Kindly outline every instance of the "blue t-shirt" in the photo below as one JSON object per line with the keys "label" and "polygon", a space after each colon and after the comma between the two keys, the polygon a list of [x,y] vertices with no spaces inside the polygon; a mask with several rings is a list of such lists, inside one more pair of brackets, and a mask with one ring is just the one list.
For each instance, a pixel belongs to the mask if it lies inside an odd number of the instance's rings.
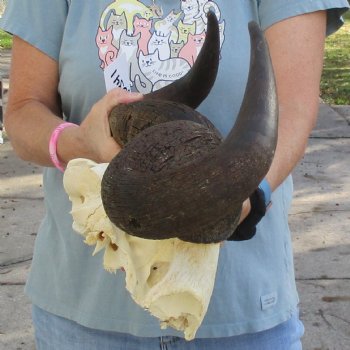
{"label": "blue t-shirt", "polygon": [[[220,23],[221,56],[218,77],[211,93],[198,110],[207,115],[225,136],[233,125],[241,103],[247,79],[250,51],[247,23],[254,19],[265,29],[279,21],[299,14],[328,9],[328,33],[336,30],[341,24],[340,15],[348,6],[347,0],[251,0],[247,1],[159,0],[154,2],[149,0],[11,0],[1,21],[3,28],[27,41],[59,63],[59,89],[65,119],[78,124],[82,121],[94,104],[114,85],[144,93],[156,89],[185,74],[196,58],[205,36],[205,11],[209,6],[215,11]],[[83,325],[99,329],[129,333],[140,336],[183,335],[172,329],[160,330],[159,321],[135,304],[126,290],[123,272],[111,274],[103,270],[102,255],[92,257],[92,248],[84,244],[81,237],[72,230],[71,204],[62,186],[62,174],[54,168],[46,168],[44,172],[44,182],[46,213],[36,240],[32,267],[25,291],[34,304],[52,313],[74,320]],[[290,232],[288,226],[288,213],[292,196],[292,181],[290,177],[272,194],[273,205],[259,225],[257,235],[249,241],[225,243],[221,249],[215,285],[207,314],[197,333],[197,337],[222,337],[268,329],[290,318],[297,308],[298,298],[295,284]]]}

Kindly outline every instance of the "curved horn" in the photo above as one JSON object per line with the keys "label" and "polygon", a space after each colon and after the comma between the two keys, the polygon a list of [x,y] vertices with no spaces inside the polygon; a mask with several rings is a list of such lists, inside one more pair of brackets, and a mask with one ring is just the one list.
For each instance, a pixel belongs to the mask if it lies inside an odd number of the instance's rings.
{"label": "curved horn", "polygon": [[220,53],[220,35],[217,17],[213,11],[209,11],[207,14],[208,21],[205,41],[201,50],[194,64],[187,74],[173,83],[149,94],[145,95],[144,99],[158,99],[169,100],[182,103],[194,109],[198,107],[201,103],[208,95],[215,81],[218,69]]}
{"label": "curved horn", "polygon": [[[277,101],[273,71],[266,42],[257,24],[251,23],[249,27],[252,48],[250,70],[247,86],[240,112],[234,127],[224,142],[217,146],[214,141],[210,141],[214,146],[203,155],[201,151],[201,142],[209,131],[204,127],[196,123],[186,122],[170,122],[147,129],[136,137],[112,160],[103,177],[101,194],[104,207],[108,216],[113,223],[130,234],[149,239],[159,239],[177,237],[183,240],[200,243],[210,243],[222,241],[231,235],[237,225],[242,203],[256,188],[269,169],[273,157],[277,139]],[[188,153],[194,153],[195,157],[188,162],[178,165],[175,159],[173,167],[152,168],[153,151],[159,150],[157,159],[166,164],[168,158],[181,158],[181,153],[187,146],[189,140],[197,143]],[[167,151],[173,147],[171,141],[175,139],[174,135],[181,135],[178,143],[174,152]],[[183,136],[183,130],[192,129],[189,136]],[[177,154],[176,148],[181,148]],[[149,143],[155,139],[156,143]]]}

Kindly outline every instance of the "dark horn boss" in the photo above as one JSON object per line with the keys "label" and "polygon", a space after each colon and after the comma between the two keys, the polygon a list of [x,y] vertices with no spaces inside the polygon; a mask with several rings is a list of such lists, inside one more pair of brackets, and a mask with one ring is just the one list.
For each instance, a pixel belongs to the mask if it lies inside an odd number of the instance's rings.
{"label": "dark horn boss", "polygon": [[195,63],[187,75],[164,88],[146,95],[143,101],[115,106],[109,118],[112,135],[118,143],[125,147],[110,163],[102,179],[101,190],[102,201],[108,217],[117,226],[129,234],[148,239],[163,239],[176,237],[182,240],[197,243],[214,243],[222,241],[229,237],[237,226],[241,211],[242,203],[256,188],[268,171],[274,155],[277,139],[278,111],[275,81],[267,44],[262,32],[256,23],[249,23],[251,43],[251,60],[247,87],[240,111],[232,129],[224,141],[213,124],[204,116],[194,110],[208,95],[214,83],[217,74],[220,54],[218,22],[214,13],[209,12],[206,40]]}

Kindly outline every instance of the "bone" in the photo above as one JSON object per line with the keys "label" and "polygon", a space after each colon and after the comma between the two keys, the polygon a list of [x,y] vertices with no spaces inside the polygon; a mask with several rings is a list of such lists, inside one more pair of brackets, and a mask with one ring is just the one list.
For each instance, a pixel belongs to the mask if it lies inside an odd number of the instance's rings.
{"label": "bone", "polygon": [[[64,176],[64,187],[72,203],[73,229],[85,238],[85,243],[96,248],[93,255],[104,252],[104,268],[111,273],[119,273],[118,269],[123,268],[125,272],[126,287],[134,301],[143,308],[159,319],[161,328],[170,327],[182,331],[187,340],[193,339],[207,311],[214,285],[220,246],[219,244],[196,244],[184,242],[178,239],[152,240],[143,239],[129,235],[112,224],[103,209],[100,193],[101,181],[104,172],[109,164],[98,164],[86,159],[75,159],[68,163]],[[83,179],[84,183],[75,180]]]}

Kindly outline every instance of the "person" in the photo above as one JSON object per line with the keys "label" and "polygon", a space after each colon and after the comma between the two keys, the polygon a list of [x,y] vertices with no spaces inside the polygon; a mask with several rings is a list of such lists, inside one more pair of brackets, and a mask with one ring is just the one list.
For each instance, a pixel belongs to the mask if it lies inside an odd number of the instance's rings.
{"label": "person", "polygon": [[[46,212],[36,240],[31,271],[25,290],[32,304],[37,349],[189,349],[301,349],[303,326],[298,316],[298,297],[295,284],[288,214],[292,196],[291,172],[304,153],[309,134],[316,121],[325,34],[335,32],[341,25],[341,14],[349,8],[346,0],[301,1],[297,0],[208,1],[190,0],[175,1],[165,0],[101,0],[95,1],[51,0],[49,4],[42,0],[11,0],[1,20],[1,28],[14,34],[9,97],[5,118],[5,127],[15,151],[21,158],[44,166],[44,183]],[[252,239],[240,242],[225,242],[221,248],[215,286],[207,314],[194,340],[186,342],[180,333],[172,329],[161,330],[158,321],[135,304],[126,291],[122,272],[114,275],[104,271],[101,262],[72,230],[71,205],[62,185],[63,173],[57,168],[78,157],[91,159],[97,162],[109,162],[121,149],[110,136],[107,117],[114,105],[141,100],[143,95],[182,75],[184,68],[192,65],[205,30],[205,13],[209,7],[214,10],[220,23],[221,55],[218,77],[210,94],[199,108],[225,136],[231,127],[238,112],[246,84],[250,51],[247,25],[250,20],[256,20],[265,32],[275,73],[279,103],[279,134],[276,152],[266,179],[272,191],[272,205],[257,226],[257,233]],[[56,159],[49,153],[49,144],[56,129]],[[250,212],[250,202],[245,200],[242,221]],[[79,125],[62,128],[58,134],[57,129],[64,121]]]}

